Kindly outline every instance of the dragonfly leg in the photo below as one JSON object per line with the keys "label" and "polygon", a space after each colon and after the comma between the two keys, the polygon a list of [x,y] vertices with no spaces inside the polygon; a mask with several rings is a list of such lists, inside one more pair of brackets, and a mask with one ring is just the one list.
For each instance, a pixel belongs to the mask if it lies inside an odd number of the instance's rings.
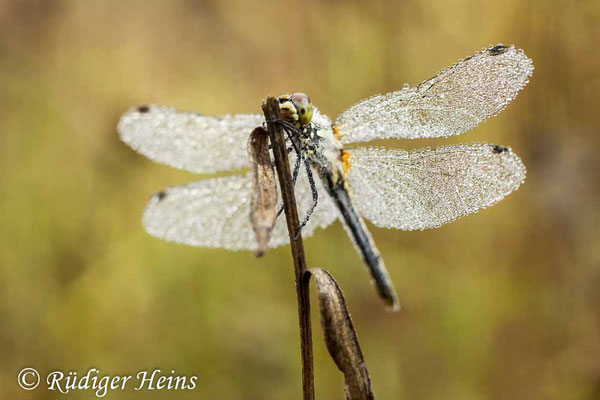
{"label": "dragonfly leg", "polygon": [[266,123],[271,123],[280,124],[289,135],[289,131],[291,131],[295,133],[300,134],[302,133],[302,131],[292,123],[289,122],[281,119],[275,119],[277,120],[273,120],[265,121],[262,126],[266,128]]}
{"label": "dragonfly leg", "polygon": [[[294,133],[298,134],[300,131],[291,124],[285,121],[281,120],[274,120],[268,122],[279,123],[282,125],[283,129],[286,133],[287,137],[285,140],[287,144],[288,139],[293,146],[286,148],[287,153],[290,154],[292,150],[295,150],[298,155],[301,153],[300,145],[297,140],[294,140]],[[273,149],[273,145],[271,143],[268,148],[271,150]]]}
{"label": "dragonfly leg", "polygon": [[[286,133],[287,137],[291,142],[293,149],[296,153],[297,157],[293,173],[293,184],[295,187],[300,169],[300,164],[304,162],[313,198],[313,202],[310,207],[303,221],[298,228],[298,233],[294,240],[299,237],[302,229],[306,224],[310,218],[317,204],[318,198],[318,193],[310,165],[307,159],[304,157],[299,139],[299,136],[302,132],[292,124],[286,121],[280,120],[267,121],[270,122],[282,124],[283,129]],[[283,212],[283,205],[277,213],[277,218]]]}
{"label": "dragonfly leg", "polygon": [[[292,146],[288,146],[290,147],[286,147],[286,150],[289,155],[293,150],[294,150]],[[273,145],[271,144],[269,144],[268,149],[271,150],[273,149]],[[291,140],[289,136],[287,139],[286,137],[286,143]]]}
{"label": "dragonfly leg", "polygon": [[[286,148],[286,152],[288,155],[292,153],[294,150],[295,149],[291,146]],[[271,156],[270,159],[271,164],[275,167],[275,161],[273,156]],[[271,150],[272,149],[272,145],[269,145],[269,149]]]}
{"label": "dragonfly leg", "polygon": [[318,191],[316,185],[310,165],[307,159],[303,158],[304,163],[306,170],[309,183],[311,188],[312,198],[313,202],[307,212],[305,217],[303,221],[298,228],[298,232],[294,240],[298,239],[304,226],[306,225],[318,203]]}
{"label": "dragonfly leg", "polygon": [[[294,186],[296,184],[300,168],[301,162],[303,158],[301,154],[300,153],[296,159],[296,161],[294,167],[292,181]],[[279,210],[277,214],[277,217],[279,217],[283,210],[283,205],[282,205]],[[292,148],[289,148],[290,152],[291,152]]]}

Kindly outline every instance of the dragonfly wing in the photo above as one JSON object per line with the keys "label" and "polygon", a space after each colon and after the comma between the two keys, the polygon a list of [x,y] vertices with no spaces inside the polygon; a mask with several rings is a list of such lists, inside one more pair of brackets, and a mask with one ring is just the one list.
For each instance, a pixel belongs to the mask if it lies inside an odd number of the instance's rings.
{"label": "dragonfly wing", "polygon": [[118,129],[121,139],[136,151],[155,161],[196,173],[208,173],[248,167],[246,144],[251,131],[264,122],[264,117],[257,114],[242,114],[218,116],[205,116],[198,113],[178,110],[164,106],[148,105],[132,109],[123,115],[118,125]]}
{"label": "dragonfly wing", "polygon": [[519,49],[499,45],[485,49],[455,64],[415,87],[407,87],[399,91],[371,97],[356,104],[341,114],[335,122],[341,134],[343,143],[363,142],[378,139],[401,138],[422,138],[445,137],[460,134],[473,128],[481,122],[503,110],[506,106],[528,82],[533,70],[532,61]]}
{"label": "dragonfly wing", "polygon": [[378,226],[408,230],[433,228],[492,205],[519,187],[525,178],[526,170],[520,159],[509,148],[487,144],[476,143],[467,145],[454,145],[408,151],[377,148],[362,148],[349,150],[351,167],[348,173],[348,178],[353,194],[354,203],[360,214]]}
{"label": "dragonfly wing", "polygon": [[[256,250],[257,246],[256,238],[250,220],[250,204],[251,174],[246,174],[200,180],[183,186],[168,188],[152,196],[146,207],[143,217],[143,223],[146,229],[152,235],[170,241],[195,246],[223,248],[233,250]],[[337,219],[338,213],[329,196],[320,196],[318,204],[311,218],[302,231],[305,237],[311,236],[317,228],[327,226]],[[312,196],[305,173],[301,173],[296,184],[296,197],[301,219],[312,202]],[[275,225],[269,247],[275,247],[288,243],[289,239],[285,218],[282,214]],[[319,186],[320,193],[327,193]]]}

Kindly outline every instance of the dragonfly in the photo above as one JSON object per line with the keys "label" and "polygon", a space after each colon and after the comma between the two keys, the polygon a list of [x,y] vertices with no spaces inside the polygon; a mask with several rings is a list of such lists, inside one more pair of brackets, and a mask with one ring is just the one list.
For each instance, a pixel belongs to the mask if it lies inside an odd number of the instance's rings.
{"label": "dragonfly", "polygon": [[[435,228],[494,204],[519,187],[525,181],[526,171],[520,158],[508,147],[485,143],[458,144],[410,151],[359,145],[376,139],[407,139],[449,137],[469,131],[481,122],[503,110],[528,82],[533,70],[533,63],[519,48],[501,45],[487,47],[441,71],[433,77],[413,87],[404,85],[400,90],[367,98],[353,105],[332,121],[315,107],[305,93],[279,96],[281,118],[289,137],[290,147],[290,162],[294,164],[295,194],[299,212],[305,215],[301,232],[305,237],[340,220],[368,270],[379,295],[390,308],[398,310],[398,299],[387,270],[364,220],[370,221],[376,227],[415,230]],[[200,174],[234,170],[237,174],[203,179],[181,186],[166,188],[150,197],[143,214],[143,224],[149,235],[187,245],[237,250],[256,250],[257,244],[250,218],[251,172],[244,172],[249,166],[246,144],[250,133],[267,122],[262,114],[242,114],[213,116],[156,105],[143,105],[127,111],[119,121],[118,131],[122,140],[136,151],[159,163]],[[276,247],[290,242],[285,223],[276,223],[269,247]]]}

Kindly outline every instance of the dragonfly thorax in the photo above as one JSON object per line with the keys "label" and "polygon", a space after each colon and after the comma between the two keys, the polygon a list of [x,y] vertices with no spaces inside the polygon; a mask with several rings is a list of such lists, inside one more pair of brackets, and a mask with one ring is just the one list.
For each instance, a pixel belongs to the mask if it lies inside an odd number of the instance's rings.
{"label": "dragonfly thorax", "polygon": [[342,144],[334,134],[331,121],[328,117],[320,113],[315,106],[312,120],[309,124],[302,128],[302,134],[300,138],[303,153],[310,163],[321,173],[325,172],[334,173],[342,170],[341,158]]}

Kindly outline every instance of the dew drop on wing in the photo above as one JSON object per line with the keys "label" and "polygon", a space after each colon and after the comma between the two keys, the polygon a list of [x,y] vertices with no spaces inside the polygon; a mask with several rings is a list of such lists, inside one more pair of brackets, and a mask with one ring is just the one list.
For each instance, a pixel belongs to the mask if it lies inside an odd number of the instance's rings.
{"label": "dew drop on wing", "polygon": [[151,110],[150,109],[147,105],[142,105],[137,108],[137,110],[138,112],[143,113],[147,113]]}
{"label": "dew drop on wing", "polygon": [[490,55],[494,56],[499,55],[505,53],[508,49],[508,47],[503,45],[498,45],[489,49],[489,51]]}

